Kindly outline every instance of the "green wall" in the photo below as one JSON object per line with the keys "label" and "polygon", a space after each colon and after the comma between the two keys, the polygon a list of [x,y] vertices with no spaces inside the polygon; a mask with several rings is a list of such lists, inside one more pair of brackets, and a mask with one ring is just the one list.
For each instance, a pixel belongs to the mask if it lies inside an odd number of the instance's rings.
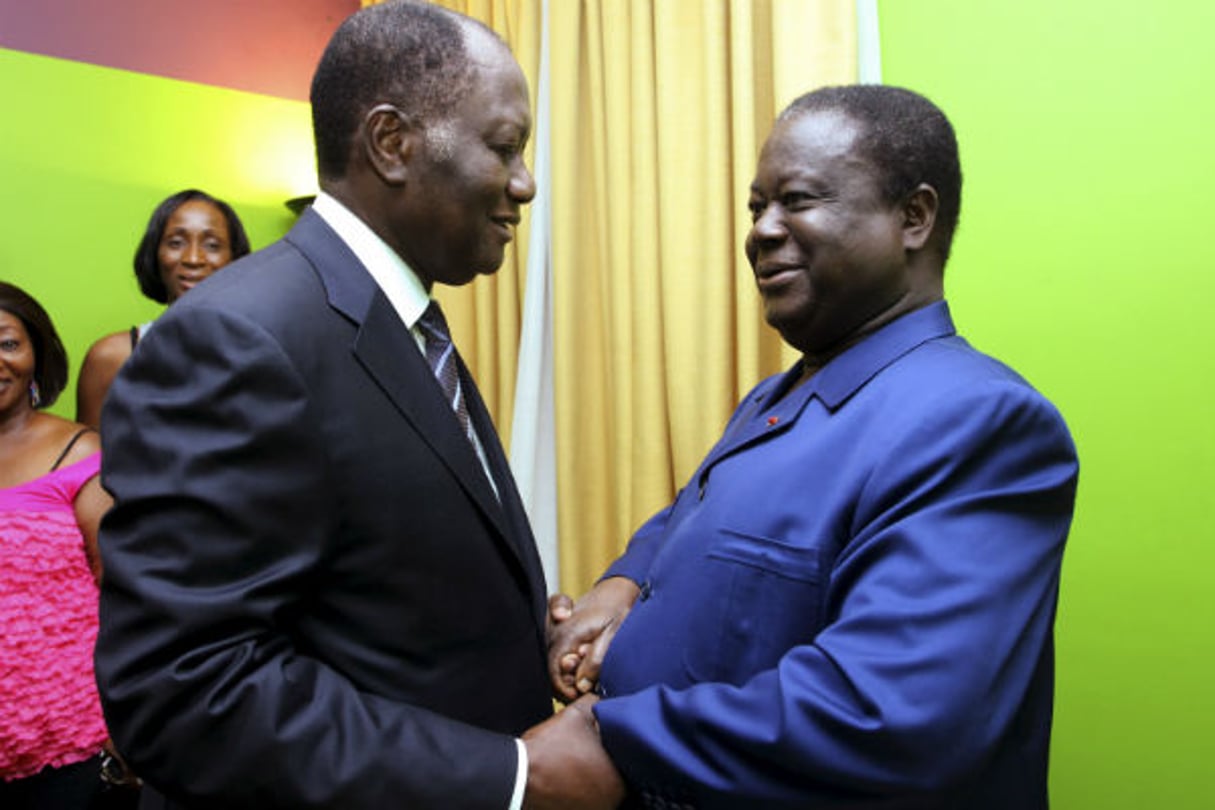
{"label": "green wall", "polygon": [[88,345],[97,337],[155,317],[161,307],[139,295],[131,260],[152,210],[166,195],[193,185],[228,201],[239,213],[255,249],[284,234],[294,218],[283,201],[316,188],[309,111],[305,103],[0,49],[0,95],[4,105],[0,136],[0,215],[4,224],[0,246],[0,278],[22,286],[48,309],[67,347],[72,368],[71,386],[52,410],[73,417],[75,376]]}
{"label": "green wall", "polygon": [[1058,404],[1073,430],[1082,463],[1077,515],[1065,559],[1057,633],[1058,683],[1052,757],[1052,806],[1058,810],[1208,810],[1215,807],[1215,523],[1209,501],[1215,481],[1215,421],[1209,395],[1215,370],[1215,240],[1208,229],[1215,168],[1215,95],[1209,85],[1215,74],[1215,6],[1204,0],[1173,0],[1164,3],[1031,0],[1013,3],[972,0],[881,0],[880,9],[884,81],[924,91],[947,111],[958,130],[965,179],[961,230],[947,274],[948,291],[960,329],[978,346],[1012,363]]}

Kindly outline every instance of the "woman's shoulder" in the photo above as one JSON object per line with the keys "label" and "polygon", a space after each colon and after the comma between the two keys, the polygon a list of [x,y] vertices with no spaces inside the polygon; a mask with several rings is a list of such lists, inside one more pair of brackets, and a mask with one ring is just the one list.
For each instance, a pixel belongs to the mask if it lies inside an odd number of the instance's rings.
{"label": "woman's shoulder", "polygon": [[44,476],[53,469],[76,463],[100,452],[100,439],[96,432],[83,425],[42,411],[35,413],[27,427],[19,449],[5,459],[1,479],[5,487],[17,486]]}
{"label": "woman's shoulder", "polygon": [[43,445],[56,459],[55,467],[64,467],[101,451],[100,437],[97,431],[83,424],[50,414],[41,414],[48,420]]}
{"label": "woman's shoulder", "polygon": [[133,348],[131,330],[126,330],[105,335],[94,342],[90,347],[86,355],[85,364],[96,363],[121,365],[130,356]]}

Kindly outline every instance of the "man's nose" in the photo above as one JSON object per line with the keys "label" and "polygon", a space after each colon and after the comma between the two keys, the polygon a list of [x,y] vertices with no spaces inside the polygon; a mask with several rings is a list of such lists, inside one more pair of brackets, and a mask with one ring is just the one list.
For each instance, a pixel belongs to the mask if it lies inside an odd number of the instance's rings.
{"label": "man's nose", "polygon": [[514,200],[522,204],[530,203],[536,194],[536,183],[531,173],[520,158],[518,162],[518,167],[512,174],[508,186],[508,194]]}
{"label": "man's nose", "polygon": [[758,245],[783,240],[788,234],[784,218],[777,205],[769,205],[759,212],[753,223],[746,242]]}

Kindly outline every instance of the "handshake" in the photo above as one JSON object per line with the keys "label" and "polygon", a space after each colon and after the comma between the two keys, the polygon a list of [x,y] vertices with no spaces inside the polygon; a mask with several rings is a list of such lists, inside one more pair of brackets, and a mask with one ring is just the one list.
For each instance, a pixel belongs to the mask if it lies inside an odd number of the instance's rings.
{"label": "handshake", "polygon": [[556,697],[568,705],[548,720],[528,730],[522,737],[528,756],[528,773],[523,806],[526,810],[593,810],[617,807],[625,796],[624,782],[601,743],[597,721],[592,710],[599,698],[594,694],[601,664],[613,636],[640,593],[636,583],[616,576],[602,581],[576,603],[562,593],[550,597],[548,621],[548,669]]}

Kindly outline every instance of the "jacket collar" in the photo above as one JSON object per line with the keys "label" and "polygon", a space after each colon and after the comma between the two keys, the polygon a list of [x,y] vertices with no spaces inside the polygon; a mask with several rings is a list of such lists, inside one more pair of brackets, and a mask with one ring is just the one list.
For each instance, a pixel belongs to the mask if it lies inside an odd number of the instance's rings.
{"label": "jacket collar", "polygon": [[800,361],[783,374],[771,377],[759,384],[741,404],[725,434],[706,460],[703,471],[721,458],[754,442],[781,434],[793,425],[812,398],[818,398],[829,411],[835,411],[885,368],[927,341],[956,334],[947,303],[940,301],[904,315],[888,324],[830,361],[804,384],[785,395],[780,395],[801,377],[802,365]]}
{"label": "jacket collar", "polygon": [[816,396],[833,412],[881,371],[909,352],[927,341],[956,334],[947,303],[939,301],[899,317],[830,361],[802,387],[807,389],[806,396]]}

